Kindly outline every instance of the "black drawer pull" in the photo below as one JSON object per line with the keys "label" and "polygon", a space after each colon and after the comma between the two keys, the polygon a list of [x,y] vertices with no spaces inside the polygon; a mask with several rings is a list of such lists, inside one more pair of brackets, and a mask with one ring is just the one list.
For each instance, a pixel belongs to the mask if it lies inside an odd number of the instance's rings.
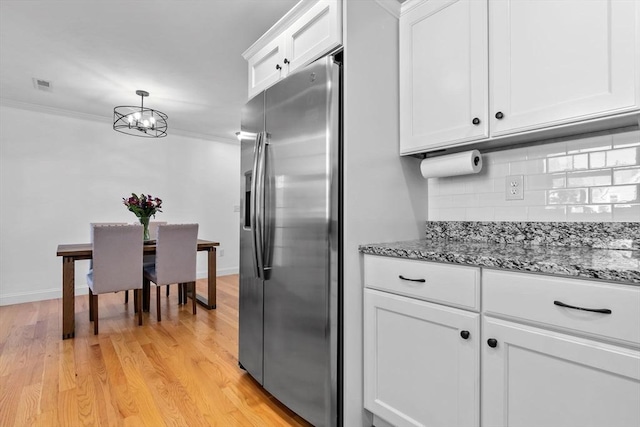
{"label": "black drawer pull", "polygon": [[416,279],[406,278],[401,275],[399,275],[399,278],[402,280],[408,281],[417,282],[423,283],[427,281],[424,279]]}
{"label": "black drawer pull", "polygon": [[613,310],[607,309],[595,309],[579,307],[566,304],[560,301],[554,301],[554,305],[567,308],[585,311],[606,314],[611,314]]}

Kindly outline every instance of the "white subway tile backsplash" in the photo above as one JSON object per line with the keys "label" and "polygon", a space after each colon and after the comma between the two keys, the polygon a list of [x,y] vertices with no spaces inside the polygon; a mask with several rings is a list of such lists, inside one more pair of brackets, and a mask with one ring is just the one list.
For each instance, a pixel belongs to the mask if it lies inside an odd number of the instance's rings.
{"label": "white subway tile backsplash", "polygon": [[545,159],[531,159],[533,160],[518,161],[509,163],[509,171],[510,175],[516,175],[537,174],[546,172],[546,163]]}
{"label": "white subway tile backsplash", "polygon": [[606,152],[606,166],[610,167],[623,166],[632,166],[640,164],[639,159],[640,152],[640,148],[636,147],[630,147],[632,148],[627,148],[612,150]]}
{"label": "white subway tile backsplash", "polygon": [[492,178],[499,177],[503,178],[505,176],[509,174],[509,163],[503,163],[501,164],[483,164],[483,169],[486,168],[487,176]]}
{"label": "white subway tile backsplash", "polygon": [[589,152],[607,150],[612,148],[613,140],[613,136],[609,133],[602,133],[591,137],[571,140],[567,142],[567,152],[568,154]]}
{"label": "white subway tile backsplash", "polygon": [[528,208],[528,212],[529,218],[527,219],[533,218],[537,221],[558,222],[562,222],[567,220],[566,212],[567,206],[532,206]]}
{"label": "white subway tile backsplash", "polygon": [[[498,192],[494,193],[490,193],[478,194],[478,207],[488,207],[503,206],[505,203],[505,196],[504,192]],[[504,177],[502,180],[502,188],[504,188]]]}
{"label": "white subway tile backsplash", "polygon": [[636,222],[640,221],[640,204],[613,204],[613,221],[625,221]]}
{"label": "white subway tile backsplash", "polygon": [[632,131],[616,133],[612,134],[613,144],[613,148],[621,148],[635,146],[640,146],[640,130],[634,130]]}
{"label": "white subway tile backsplash", "polygon": [[606,152],[596,152],[594,153],[590,153],[589,156],[589,167],[592,169],[598,168],[602,168],[606,166]]}
{"label": "white subway tile backsplash", "polygon": [[495,221],[495,208],[491,207],[486,207],[482,208],[466,208],[466,216],[465,220],[468,218],[473,218],[474,221]]}
{"label": "white subway tile backsplash", "polygon": [[579,154],[573,156],[573,169],[588,169],[589,167],[589,155],[587,154]]}
{"label": "white subway tile backsplash", "polygon": [[591,222],[600,221],[612,221],[612,209],[610,205],[585,205],[583,206],[568,206],[567,217],[569,221]]}
{"label": "white subway tile backsplash", "polygon": [[516,149],[492,152],[487,154],[483,157],[483,161],[489,164],[493,164],[508,163],[512,161],[517,161],[526,160],[527,153],[526,148],[520,148]]}
{"label": "white subway tile backsplash", "polygon": [[438,209],[439,220],[450,221],[463,221],[467,220],[466,217],[466,208],[448,208],[444,209]]}
{"label": "white subway tile backsplash", "polygon": [[628,168],[626,169],[620,169],[613,172],[613,183],[618,185],[621,184],[625,184],[640,183],[640,168]]}
{"label": "white subway tile backsplash", "polygon": [[544,159],[550,157],[562,156],[567,154],[567,142],[556,142],[554,143],[550,143],[539,145],[534,145],[527,148],[527,159]]}
{"label": "white subway tile backsplash", "polygon": [[452,207],[458,207],[462,206],[467,207],[477,207],[479,198],[477,193],[467,193],[469,194],[457,195],[452,195]]}
{"label": "white subway tile backsplash", "polygon": [[560,188],[564,188],[566,185],[566,173],[555,173],[553,174],[543,174],[529,175],[525,177],[525,190],[555,189]]}
{"label": "white subway tile backsplash", "polygon": [[577,188],[573,189],[565,189],[551,190],[547,191],[547,198],[546,202],[551,205],[558,204],[566,205],[571,204],[583,204],[587,202],[588,192],[586,188]]}
{"label": "white subway tile backsplash", "polygon": [[554,157],[546,159],[548,163],[547,170],[549,172],[556,172],[572,170],[573,168],[573,158],[572,154],[567,156]]}
{"label": "white subway tile backsplash", "polygon": [[546,190],[532,190],[530,191],[524,191],[524,204],[527,206],[538,206],[545,205],[546,199]]}
{"label": "white subway tile backsplash", "polygon": [[638,195],[638,185],[627,185],[624,186],[595,187],[591,188],[591,203],[629,203],[640,202]]}
{"label": "white subway tile backsplash", "polygon": [[528,218],[528,207],[495,207],[495,218],[504,221],[526,221]]}
{"label": "white subway tile backsplash", "polygon": [[[640,131],[636,129],[626,129],[599,133],[568,140],[564,139],[517,149],[483,153],[483,170],[478,174],[429,180],[428,190],[429,204],[429,220],[506,221],[640,221]],[[524,175],[524,200],[507,201],[505,193],[505,178],[509,175]]]}
{"label": "white subway tile backsplash", "polygon": [[598,186],[611,185],[612,181],[612,169],[600,169],[602,170],[573,172],[567,172],[567,187],[585,187]]}
{"label": "white subway tile backsplash", "polygon": [[432,206],[437,209],[445,208],[449,208],[454,206],[452,201],[453,197],[449,195],[445,195],[443,196],[436,196],[430,197],[429,201],[429,205]]}

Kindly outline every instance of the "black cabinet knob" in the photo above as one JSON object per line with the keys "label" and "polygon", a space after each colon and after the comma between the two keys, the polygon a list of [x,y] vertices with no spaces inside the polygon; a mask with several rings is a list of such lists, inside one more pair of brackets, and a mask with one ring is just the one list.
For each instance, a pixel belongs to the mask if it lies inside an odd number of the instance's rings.
{"label": "black cabinet knob", "polygon": [[479,125],[480,123],[480,119],[476,117],[476,119],[475,117],[472,121],[472,123],[475,125]]}
{"label": "black cabinet knob", "polygon": [[470,335],[469,331],[464,330],[460,332],[461,337],[466,340],[467,339],[471,336]]}
{"label": "black cabinet knob", "polygon": [[289,64],[290,62],[286,57],[283,62],[285,63],[283,64]]}
{"label": "black cabinet knob", "polygon": [[492,338],[491,338],[487,340],[487,345],[488,343],[489,347],[493,348],[497,347],[497,345],[498,343],[496,339]]}
{"label": "black cabinet knob", "polygon": [[505,116],[504,115],[502,112],[498,112],[495,114],[495,118],[497,119],[501,119]]}
{"label": "black cabinet knob", "polygon": [[278,70],[280,70],[283,68],[278,64],[277,63],[275,68]]}

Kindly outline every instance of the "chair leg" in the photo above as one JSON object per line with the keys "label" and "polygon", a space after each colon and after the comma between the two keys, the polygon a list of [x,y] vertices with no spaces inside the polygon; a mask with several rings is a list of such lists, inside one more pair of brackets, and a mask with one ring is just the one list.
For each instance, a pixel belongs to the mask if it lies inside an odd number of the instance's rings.
{"label": "chair leg", "polygon": [[142,307],[143,311],[148,312],[150,311],[150,282],[147,278],[143,278],[143,289],[142,296],[143,294]]}
{"label": "chair leg", "polygon": [[196,299],[196,282],[194,281],[195,282],[191,282],[191,292],[192,302],[193,308],[192,308],[194,316],[196,313],[197,302]]}
{"label": "chair leg", "polygon": [[94,307],[93,312],[94,310],[94,335],[97,335],[98,333],[99,324],[98,319],[99,318],[98,311],[98,295],[94,294],[92,297]]}
{"label": "chair leg", "polygon": [[94,319],[93,306],[93,294],[91,288],[89,288],[89,313],[90,321],[93,321]]}
{"label": "chair leg", "polygon": [[129,299],[129,295],[128,290],[125,290],[125,296],[124,303],[127,304]]}
{"label": "chair leg", "polygon": [[157,320],[158,322],[161,321],[161,300],[160,298],[161,288],[158,284],[158,286],[156,286],[157,292],[156,291],[157,309]]}
{"label": "chair leg", "polygon": [[166,296],[169,297],[170,291],[170,287],[171,286],[167,285],[166,292]]}
{"label": "chair leg", "polygon": [[181,283],[180,286],[180,291],[182,295],[182,304],[187,304],[187,283]]}
{"label": "chair leg", "polygon": [[[138,313],[138,311],[142,308],[140,307],[139,294],[140,294],[136,288],[134,291],[134,313]],[[142,291],[142,289],[139,290]]]}
{"label": "chair leg", "polygon": [[142,293],[142,289],[135,289],[134,292],[134,299],[135,309],[138,315],[138,325],[141,326],[142,324],[142,311],[141,307]]}

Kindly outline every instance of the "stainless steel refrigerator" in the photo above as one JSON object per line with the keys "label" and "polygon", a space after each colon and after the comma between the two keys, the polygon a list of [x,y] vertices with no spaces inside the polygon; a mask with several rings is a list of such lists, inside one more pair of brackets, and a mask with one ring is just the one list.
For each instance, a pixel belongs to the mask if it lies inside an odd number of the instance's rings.
{"label": "stainless steel refrigerator", "polygon": [[249,101],[243,110],[241,133],[241,188],[243,203],[240,242],[239,362],[266,390],[285,405],[315,426],[340,426],[341,376],[341,155],[341,82],[339,61],[333,56],[327,56],[292,74]]}

